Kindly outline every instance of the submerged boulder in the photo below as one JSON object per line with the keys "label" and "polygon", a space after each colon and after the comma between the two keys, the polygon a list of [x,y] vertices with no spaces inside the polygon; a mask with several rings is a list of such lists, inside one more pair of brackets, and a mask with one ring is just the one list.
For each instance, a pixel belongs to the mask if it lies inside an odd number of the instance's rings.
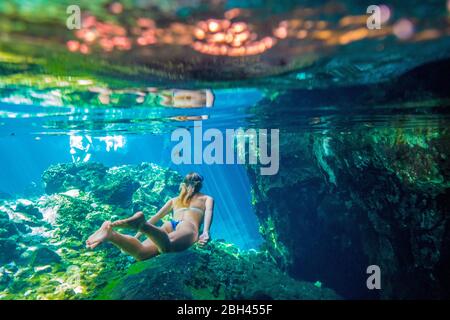
{"label": "submerged boulder", "polygon": [[13,280],[12,278],[13,278],[11,274],[6,271],[5,268],[1,267],[0,268],[0,291],[6,289]]}
{"label": "submerged boulder", "polygon": [[[318,277],[339,293],[349,298],[441,298],[450,296],[450,279],[448,271],[450,264],[450,230],[449,209],[450,179],[449,151],[450,131],[446,128],[364,128],[349,133],[330,129],[326,133],[302,132],[280,135],[280,150],[290,150],[283,155],[283,163],[277,176],[260,176],[257,167],[249,166],[248,171],[253,187],[254,205],[268,249],[280,267],[285,268],[291,276],[312,281]],[[366,290],[367,266],[374,264],[380,266],[382,274],[382,291]]]}
{"label": "submerged boulder", "polygon": [[[310,280],[319,279],[347,298],[450,298],[450,201],[450,132],[447,121],[441,117],[447,105],[448,90],[443,79],[450,69],[450,60],[441,60],[429,64],[425,64],[390,81],[372,85],[359,84],[351,87],[332,87],[322,90],[306,90],[286,91],[275,97],[261,100],[253,109],[255,115],[254,126],[258,128],[280,128],[280,170],[276,176],[260,176],[258,166],[247,166],[253,190],[253,202],[267,248],[278,264],[296,278]],[[375,264],[381,268],[382,290],[367,290],[367,267]]]}
{"label": "submerged boulder", "polygon": [[96,203],[96,199],[85,194],[77,197],[59,196],[52,200],[52,204],[57,207],[56,217],[55,221],[57,226],[56,233],[61,239],[72,237],[81,240],[85,239],[97,229],[99,228],[104,221],[118,218],[118,216],[114,215],[112,208],[110,206]]}
{"label": "submerged boulder", "polygon": [[232,246],[218,242],[212,242],[205,248],[195,247],[183,252],[164,254],[146,261],[136,263],[131,266],[126,275],[110,282],[97,298],[104,299],[126,299],[149,300],[172,299],[312,299],[339,299],[340,297],[330,289],[320,288],[312,283],[296,281],[285,274],[263,253],[253,252],[241,252]]}
{"label": "submerged boulder", "polygon": [[168,200],[176,195],[179,190],[179,185],[182,180],[182,178],[177,172],[163,168],[155,164],[149,163],[142,163],[129,169],[130,174],[140,182],[140,186],[133,195],[132,199],[133,211],[143,211],[147,214],[153,214]]}
{"label": "submerged boulder", "polygon": [[58,224],[57,233],[60,237],[72,237],[80,239],[84,239],[101,226],[102,222],[126,217],[139,210],[143,210],[148,215],[154,214],[169,198],[174,196],[178,190],[181,176],[174,171],[149,163],[144,163],[137,165],[126,165],[108,168],[100,164],[78,163],[80,164],[60,164],[52,166],[42,175],[48,192],[57,192],[57,194],[42,198],[39,202],[46,221]]}
{"label": "submerged boulder", "polygon": [[61,257],[55,252],[52,250],[46,247],[40,247],[33,251],[33,252],[30,257],[30,265],[35,266],[42,266],[50,264],[57,263],[61,261]]}
{"label": "submerged boulder", "polygon": [[[101,250],[92,251],[85,248],[85,240],[107,220],[121,219],[131,215],[133,207],[141,206],[149,216],[177,192],[181,176],[174,171],[149,163],[108,168],[100,164],[77,163],[79,164],[62,164],[51,166],[43,175],[47,192],[36,200],[23,199],[4,201],[0,207],[0,266],[5,267],[0,273],[0,299],[83,299],[95,297],[102,288],[113,278],[121,275],[134,259],[122,253],[110,243],[103,244]],[[150,210],[153,205],[155,210]]]}
{"label": "submerged boulder", "polygon": [[161,205],[171,197],[178,192],[179,184],[182,179],[180,175],[174,171],[159,166],[151,163],[144,163],[137,165],[125,165],[116,167],[108,168],[98,163],[73,163],[68,164],[59,164],[49,167],[42,176],[45,185],[45,189],[48,194],[59,193],[64,193],[74,189],[86,192],[91,192],[100,202],[124,208],[130,208],[134,211],[141,210],[145,210],[148,212],[154,212],[155,208]]}
{"label": "submerged boulder", "polygon": [[15,211],[23,213],[27,215],[38,219],[42,219],[43,217],[42,213],[39,210],[33,203],[34,202],[24,199],[18,199],[17,202]]}
{"label": "submerged boulder", "polygon": [[17,257],[19,253],[17,245],[15,240],[4,238],[0,238],[0,264],[2,264],[10,262],[17,258]]}
{"label": "submerged boulder", "polygon": [[42,175],[42,179],[45,185],[45,191],[49,194],[67,191],[71,189],[79,189],[85,191],[91,190],[93,186],[101,184],[101,181],[106,174],[107,168],[103,165],[99,163],[90,163],[78,162],[76,163],[58,164],[50,166]]}
{"label": "submerged boulder", "polygon": [[95,188],[94,195],[99,199],[106,203],[110,204],[119,205],[123,207],[130,207],[132,198],[134,192],[139,188],[140,184],[139,182],[129,175],[126,175],[118,177],[115,175],[108,174],[104,180],[103,184]]}
{"label": "submerged boulder", "polygon": [[[381,294],[383,298],[399,297],[404,298],[441,298],[450,296],[450,278],[447,271],[450,266],[446,249],[450,245],[448,235],[450,231],[449,217],[450,173],[449,149],[450,133],[448,129],[438,128],[425,128],[403,129],[383,128],[369,130],[370,134],[364,131],[356,132],[351,136],[336,134],[329,138],[329,148],[334,151],[324,159],[322,169],[328,172],[325,177],[334,176],[337,197],[348,202],[354,209],[354,227],[357,231],[350,239],[356,243],[360,243],[370,264],[378,264],[383,272],[384,289]],[[315,154],[321,154],[322,150],[318,149]]]}
{"label": "submerged boulder", "polygon": [[0,238],[7,238],[17,234],[18,230],[15,223],[14,223],[10,220],[8,215],[7,213],[0,210]]}

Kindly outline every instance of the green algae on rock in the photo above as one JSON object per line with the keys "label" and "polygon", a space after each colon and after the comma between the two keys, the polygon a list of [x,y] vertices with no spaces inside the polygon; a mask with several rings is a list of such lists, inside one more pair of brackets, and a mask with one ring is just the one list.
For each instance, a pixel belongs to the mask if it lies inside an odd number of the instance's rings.
{"label": "green algae on rock", "polygon": [[325,299],[339,299],[340,297],[332,290],[316,286],[312,283],[296,281],[281,271],[264,252],[250,251],[240,251],[232,245],[220,242],[211,242],[204,248],[197,246],[182,252],[164,254],[143,262],[139,262],[131,266],[126,275],[111,282],[99,295],[99,299],[142,300],[183,299],[204,299],[208,300],[225,299],[295,299],[302,300]]}
{"label": "green algae on rock", "polygon": [[51,166],[42,174],[42,179],[45,185],[45,190],[48,194],[67,191],[71,189],[79,189],[85,191],[89,191],[95,186],[99,186],[101,181],[106,174],[107,169],[104,165],[97,163],[82,163],[57,164]]}
{"label": "green algae on rock", "polygon": [[[444,78],[450,71],[450,60],[441,60],[423,65],[389,81],[370,86],[364,84],[343,88],[330,87],[325,90],[286,90],[274,98],[261,100],[253,108],[255,126],[261,128],[280,128],[280,150],[285,150],[280,159],[280,170],[277,176],[269,177],[260,176],[255,167],[247,166],[252,187],[252,200],[266,247],[276,262],[293,277],[313,281],[318,278],[347,298],[450,298],[450,279],[448,271],[450,266],[449,210],[450,176],[450,132],[448,128],[448,86]],[[382,271],[382,290],[378,292],[366,290],[366,268],[373,264],[379,265]]]}
{"label": "green algae on rock", "polygon": [[[102,250],[90,251],[84,248],[85,239],[100,226],[103,221],[126,217],[131,213],[134,206],[138,206],[150,214],[155,213],[153,209],[163,205],[172,191],[177,190],[181,178],[177,173],[153,164],[143,163],[139,165],[108,168],[98,163],[70,163],[51,166],[42,175],[47,194],[34,199],[5,200],[0,207],[0,261],[3,265],[0,269],[0,299],[86,299],[95,295],[112,278],[116,277],[132,263],[133,259],[123,254],[111,245],[105,244]],[[133,194],[143,187],[137,196]],[[140,196],[146,194],[147,198]]]}
{"label": "green algae on rock", "polygon": [[[448,295],[448,253],[448,202],[450,189],[449,180],[450,175],[448,160],[450,135],[448,128],[436,127],[432,128],[367,128],[363,131],[355,131],[352,135],[336,130],[328,130],[324,133],[314,133],[280,134],[280,148],[288,149],[291,153],[285,155],[278,175],[274,177],[264,177],[257,174],[257,168],[249,167],[249,174],[254,185],[254,203],[268,250],[281,267],[287,269],[292,276],[310,280],[318,277],[342,294],[359,296],[369,293],[365,287],[366,267],[376,263],[383,271],[383,288],[380,298],[444,297]],[[357,282],[360,286],[352,287]]]}

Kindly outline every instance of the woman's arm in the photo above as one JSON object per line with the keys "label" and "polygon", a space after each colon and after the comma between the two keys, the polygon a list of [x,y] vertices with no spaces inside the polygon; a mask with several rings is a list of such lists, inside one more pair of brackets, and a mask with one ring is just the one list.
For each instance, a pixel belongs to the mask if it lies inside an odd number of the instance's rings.
{"label": "woman's arm", "polygon": [[166,203],[157,213],[148,220],[149,223],[154,224],[161,220],[161,219],[169,213],[173,206],[173,199],[171,199],[166,202]]}
{"label": "woman's arm", "polygon": [[[173,207],[173,199],[171,199],[166,202],[166,203],[157,213],[148,220],[148,222],[154,225],[170,212]],[[143,233],[139,232],[135,235],[136,238],[140,238],[142,234]]]}
{"label": "woman's arm", "polygon": [[203,232],[199,239],[199,244],[204,245],[209,241],[210,237],[209,233],[210,231],[210,227],[212,222],[214,206],[214,200],[212,197],[208,197],[205,203],[205,208],[204,225]]}

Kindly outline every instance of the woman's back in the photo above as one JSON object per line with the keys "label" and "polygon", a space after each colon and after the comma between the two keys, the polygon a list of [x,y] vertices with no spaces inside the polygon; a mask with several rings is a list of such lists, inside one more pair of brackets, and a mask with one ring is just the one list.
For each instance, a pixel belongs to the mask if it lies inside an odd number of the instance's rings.
{"label": "woman's back", "polygon": [[187,206],[180,205],[177,200],[179,198],[173,198],[173,214],[175,219],[193,222],[199,229],[203,219],[206,208],[206,202],[210,196],[200,193],[196,193],[198,194],[193,195],[189,202]]}

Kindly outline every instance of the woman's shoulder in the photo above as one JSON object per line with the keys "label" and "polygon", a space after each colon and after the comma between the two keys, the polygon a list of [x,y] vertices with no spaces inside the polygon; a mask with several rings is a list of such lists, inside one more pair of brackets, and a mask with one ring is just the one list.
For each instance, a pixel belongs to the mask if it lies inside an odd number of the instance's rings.
{"label": "woman's shoulder", "polygon": [[199,194],[199,197],[203,199],[205,201],[210,200],[214,200],[212,196],[205,194],[201,193],[203,194]]}

